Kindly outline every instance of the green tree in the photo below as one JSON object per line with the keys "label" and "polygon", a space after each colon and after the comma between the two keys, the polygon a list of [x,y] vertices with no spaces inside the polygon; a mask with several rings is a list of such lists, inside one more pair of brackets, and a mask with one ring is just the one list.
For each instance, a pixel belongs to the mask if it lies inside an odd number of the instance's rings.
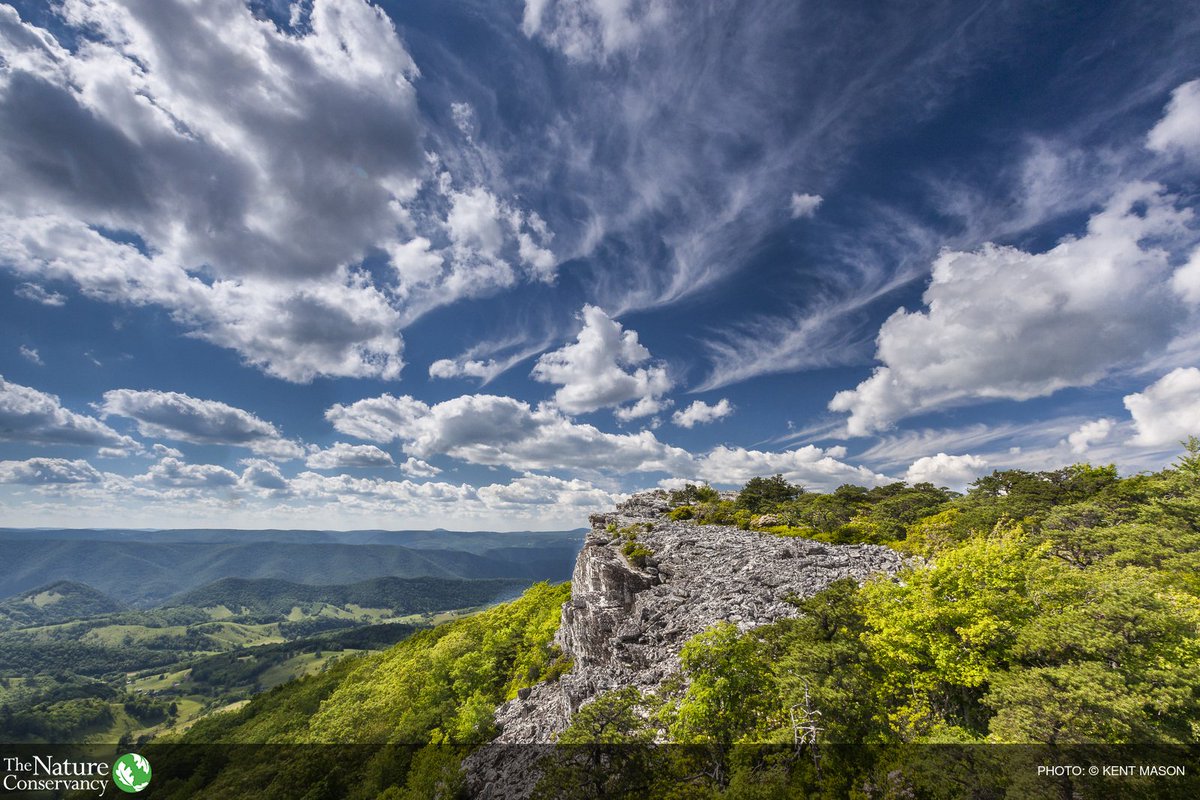
{"label": "green tree", "polygon": [[792,484],[785,480],[780,473],[768,478],[755,477],[749,480],[739,493],[735,503],[737,508],[759,514],[771,511],[778,505],[794,499],[805,491],[802,486]]}
{"label": "green tree", "polygon": [[557,747],[538,764],[542,775],[532,797],[559,800],[602,798],[640,798],[648,796],[662,765],[658,752],[653,744],[657,731],[648,721],[656,709],[656,704],[632,686],[604,694],[580,709],[572,719],[571,725],[556,738]]}

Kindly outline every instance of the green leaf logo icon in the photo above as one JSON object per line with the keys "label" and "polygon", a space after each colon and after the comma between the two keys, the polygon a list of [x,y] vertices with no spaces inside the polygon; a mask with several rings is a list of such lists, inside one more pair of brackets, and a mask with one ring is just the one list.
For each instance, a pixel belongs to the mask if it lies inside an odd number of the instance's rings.
{"label": "green leaf logo icon", "polygon": [[133,793],[140,792],[148,786],[151,778],[151,768],[149,763],[143,756],[136,754],[125,754],[115,761],[113,767],[113,778],[117,787],[126,793]]}

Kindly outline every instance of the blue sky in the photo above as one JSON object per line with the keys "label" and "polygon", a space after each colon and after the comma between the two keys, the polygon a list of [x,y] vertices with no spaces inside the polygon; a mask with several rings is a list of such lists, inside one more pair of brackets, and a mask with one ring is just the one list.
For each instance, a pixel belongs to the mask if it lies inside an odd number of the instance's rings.
{"label": "blue sky", "polygon": [[731,486],[776,471],[813,489],[925,479],[958,489],[996,468],[1044,469],[1086,460],[1135,472],[1168,464],[1200,425],[1200,10],[1192,3],[677,3],[666,0],[544,0],[469,2],[71,0],[0,4],[0,519],[9,526],[571,528],[627,491],[695,479]]}

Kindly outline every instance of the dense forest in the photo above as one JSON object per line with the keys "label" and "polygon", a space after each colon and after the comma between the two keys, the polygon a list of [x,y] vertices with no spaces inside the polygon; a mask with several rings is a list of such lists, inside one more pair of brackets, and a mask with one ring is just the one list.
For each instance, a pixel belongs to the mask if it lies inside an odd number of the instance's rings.
{"label": "dense forest", "polygon": [[[1160,472],[1121,478],[1115,468],[1079,464],[1051,472],[999,471],[979,479],[962,495],[928,484],[841,488],[814,494],[779,477],[752,479],[733,500],[704,485],[673,492],[671,517],[841,543],[866,542],[891,546],[910,558],[899,578],[837,583],[812,598],[794,600],[802,615],[741,634],[733,625],[720,625],[690,640],[682,652],[682,675],[655,696],[624,688],[582,708],[543,767],[541,797],[720,797],[828,796],[897,797],[962,796],[958,780],[983,768],[966,744],[1194,746],[1200,738],[1200,442],[1192,439],[1175,465]],[[569,667],[549,646],[566,588],[539,586],[515,603],[410,638],[386,653],[339,664],[337,669],[278,688],[239,712],[207,720],[184,739],[191,742],[377,742],[424,747],[350,776],[331,771],[328,796],[453,796],[462,789],[452,764],[461,753],[438,743],[469,745],[489,739],[492,708],[524,683],[551,679]],[[1050,796],[1069,796],[1084,784],[1052,785]],[[941,753],[950,746],[948,761],[913,754]],[[232,780],[238,769],[217,774],[216,781]]]}

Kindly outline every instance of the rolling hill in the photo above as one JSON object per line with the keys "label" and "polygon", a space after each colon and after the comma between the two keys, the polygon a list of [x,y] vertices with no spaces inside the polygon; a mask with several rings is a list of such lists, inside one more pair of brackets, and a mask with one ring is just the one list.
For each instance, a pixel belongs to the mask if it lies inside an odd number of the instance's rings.
{"label": "rolling hill", "polygon": [[583,538],[575,534],[559,534],[535,545],[520,537],[510,542],[506,534],[488,534],[493,547],[484,549],[477,533],[471,535],[473,551],[377,544],[361,544],[321,541],[292,541],[187,541],[177,536],[151,537],[143,532],[145,539],[72,537],[55,539],[54,532],[7,531],[0,538],[0,563],[7,565],[0,577],[0,595],[15,595],[56,580],[84,583],[120,601],[142,607],[153,606],[174,595],[228,577],[252,579],[269,578],[305,584],[348,584],[379,577],[475,579],[560,580],[568,578]]}
{"label": "rolling hill", "polygon": [[19,627],[50,625],[82,618],[124,611],[128,606],[85,584],[64,580],[41,586],[6,599],[0,602],[0,630]]}
{"label": "rolling hill", "polygon": [[298,609],[306,615],[319,614],[324,609],[345,610],[354,609],[388,609],[398,614],[418,614],[447,609],[479,606],[514,598],[528,585],[527,581],[507,579],[467,580],[422,577],[418,578],[398,578],[389,576],[345,585],[310,585],[275,579],[226,578],[171,598],[162,607],[190,606],[205,609],[223,607],[233,614],[287,617]]}

